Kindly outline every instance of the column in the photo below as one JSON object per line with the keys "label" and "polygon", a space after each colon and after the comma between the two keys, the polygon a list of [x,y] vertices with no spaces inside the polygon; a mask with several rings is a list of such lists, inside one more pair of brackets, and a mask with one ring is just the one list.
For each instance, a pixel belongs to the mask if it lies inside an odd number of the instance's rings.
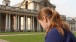
{"label": "column", "polygon": [[23,31],[26,31],[26,18],[24,14],[23,21]]}
{"label": "column", "polygon": [[39,22],[37,20],[37,31],[42,31],[40,30],[41,28]]}
{"label": "column", "polygon": [[37,31],[39,31],[39,26],[37,21]]}
{"label": "column", "polygon": [[20,16],[18,14],[18,21],[17,19],[18,24],[17,22],[18,27],[17,30],[18,31],[22,30],[19,28],[21,27],[20,22]]}
{"label": "column", "polygon": [[5,32],[7,32],[9,27],[9,23],[8,20],[9,22],[8,14],[6,14],[6,20],[5,24],[6,24],[5,28]]}
{"label": "column", "polygon": [[39,27],[39,31],[41,31],[41,26],[39,22],[37,20]]}
{"label": "column", "polygon": [[15,26],[14,30],[17,31],[18,31],[18,16],[16,14],[15,19]]}
{"label": "column", "polygon": [[30,19],[30,26],[32,32],[32,16]]}
{"label": "column", "polygon": [[7,31],[11,31],[11,15],[9,15],[9,30]]}
{"label": "column", "polygon": [[0,15],[0,33],[1,31],[1,13]]}
{"label": "column", "polygon": [[26,31],[28,31],[28,17],[26,15]]}
{"label": "column", "polygon": [[32,20],[33,20],[32,23],[33,21],[32,26],[32,31],[35,31],[34,26],[34,16]]}
{"label": "column", "polygon": [[72,31],[71,24],[69,23],[70,30]]}
{"label": "column", "polygon": [[13,26],[12,31],[15,31],[16,25],[16,16],[13,16],[14,21],[12,22],[14,23]]}

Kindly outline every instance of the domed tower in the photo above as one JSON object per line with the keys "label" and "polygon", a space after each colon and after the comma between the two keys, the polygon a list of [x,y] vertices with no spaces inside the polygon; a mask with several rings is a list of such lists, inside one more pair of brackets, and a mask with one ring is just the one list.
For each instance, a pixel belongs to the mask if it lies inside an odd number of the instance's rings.
{"label": "domed tower", "polygon": [[10,0],[3,0],[2,4],[8,6],[10,6]]}

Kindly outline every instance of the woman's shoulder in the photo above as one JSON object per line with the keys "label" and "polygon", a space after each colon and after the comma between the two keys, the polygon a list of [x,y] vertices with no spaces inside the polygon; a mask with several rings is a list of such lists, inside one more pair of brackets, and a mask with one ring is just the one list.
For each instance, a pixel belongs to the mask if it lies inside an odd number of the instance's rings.
{"label": "woman's shoulder", "polygon": [[50,29],[48,33],[52,33],[51,32],[55,33],[56,32],[57,34],[58,30],[55,28],[57,27],[53,27],[51,30]]}
{"label": "woman's shoulder", "polygon": [[53,28],[47,33],[46,38],[45,36],[46,41],[55,42],[61,42],[62,40],[61,36],[56,28],[55,27]]}
{"label": "woman's shoulder", "polygon": [[52,35],[61,36],[57,29],[55,28],[57,27],[53,27],[47,34],[48,35]]}

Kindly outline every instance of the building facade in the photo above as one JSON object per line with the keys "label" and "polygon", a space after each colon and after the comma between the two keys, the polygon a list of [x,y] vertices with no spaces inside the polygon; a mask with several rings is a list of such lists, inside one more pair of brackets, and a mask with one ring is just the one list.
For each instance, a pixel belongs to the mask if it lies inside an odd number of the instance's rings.
{"label": "building facade", "polygon": [[[56,7],[56,6],[50,3],[50,0],[24,0],[24,1],[13,6],[10,6],[10,0],[3,0],[3,5],[0,5],[0,32],[8,32],[12,31],[10,32],[21,31],[25,32],[28,31],[36,32],[39,31],[45,31],[38,22],[36,18],[38,10],[39,10],[44,7],[49,6],[49,7],[55,9]],[[65,15],[61,15],[62,19],[65,21],[66,21],[67,24],[70,25],[70,30],[71,30],[75,31],[76,29],[76,20],[72,19],[74,20],[67,20]]]}
{"label": "building facade", "polygon": [[29,31],[35,31],[33,32],[41,31],[45,31],[41,26],[36,19],[37,14],[38,10],[42,8],[43,7],[49,6],[50,7],[54,9],[56,7],[52,5],[49,1],[50,0],[25,0],[22,2],[16,5],[12,6],[10,6],[10,0],[3,0],[3,5],[0,5],[0,32],[11,32],[9,31],[13,32],[18,31],[24,31],[22,32]]}
{"label": "building facade", "polygon": [[68,17],[66,20],[66,22],[69,26],[71,31],[76,31],[76,19],[71,17]]}

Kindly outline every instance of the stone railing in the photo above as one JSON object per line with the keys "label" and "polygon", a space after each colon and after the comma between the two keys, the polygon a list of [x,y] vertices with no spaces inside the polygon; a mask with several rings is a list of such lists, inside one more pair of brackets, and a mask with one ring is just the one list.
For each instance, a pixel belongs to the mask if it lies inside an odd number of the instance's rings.
{"label": "stone railing", "polygon": [[9,6],[1,5],[0,5],[0,10],[9,11],[15,12],[26,13],[37,13],[37,10],[33,10],[27,9],[16,7]]}

